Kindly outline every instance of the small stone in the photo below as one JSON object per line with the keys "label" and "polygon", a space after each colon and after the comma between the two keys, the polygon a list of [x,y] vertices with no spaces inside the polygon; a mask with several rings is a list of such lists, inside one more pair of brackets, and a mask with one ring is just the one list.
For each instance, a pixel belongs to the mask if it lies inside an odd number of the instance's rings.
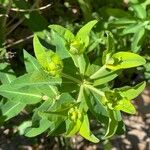
{"label": "small stone", "polygon": [[128,132],[129,135],[133,135],[137,137],[138,137],[138,138],[140,141],[144,139],[146,135],[146,133],[140,130],[135,130],[137,129],[133,130],[132,130]]}

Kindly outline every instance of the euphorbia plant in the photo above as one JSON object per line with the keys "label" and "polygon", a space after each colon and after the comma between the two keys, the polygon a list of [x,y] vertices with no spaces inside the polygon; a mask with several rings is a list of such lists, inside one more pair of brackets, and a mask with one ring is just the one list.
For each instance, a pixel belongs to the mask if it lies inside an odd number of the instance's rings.
{"label": "euphorbia plant", "polygon": [[[100,138],[105,139],[110,137],[115,134],[119,134],[119,130],[122,130],[122,122],[121,111],[131,114],[135,114],[135,109],[131,101],[133,99],[139,95],[143,90],[145,86],[145,82],[140,83],[132,87],[128,86],[120,88],[113,88],[112,82],[121,72],[124,69],[135,67],[145,64],[145,59],[136,54],[129,52],[115,52],[113,37],[108,31],[105,31],[105,39],[103,36],[104,43],[106,43],[106,49],[103,53],[102,57],[98,55],[93,56],[92,60],[89,59],[91,51],[87,51],[90,39],[90,31],[97,22],[96,20],[89,22],[78,31],[76,35],[59,25],[50,25],[52,39],[56,47],[55,51],[47,48],[42,43],[35,33],[33,42],[36,59],[25,51],[24,53],[26,69],[27,73],[24,75],[13,80],[8,84],[4,84],[0,86],[0,94],[7,99],[1,105],[2,114],[5,121],[16,115],[30,104],[33,116],[32,114],[32,119],[23,123],[19,128],[22,134],[28,137],[33,137],[47,131],[49,135],[58,135],[62,134],[68,137],[72,136],[78,133],[86,139],[95,143],[99,142],[99,139],[94,135],[90,129],[90,120],[93,119],[97,121],[105,131],[105,134]],[[6,105],[8,111],[14,114],[6,112]]]}

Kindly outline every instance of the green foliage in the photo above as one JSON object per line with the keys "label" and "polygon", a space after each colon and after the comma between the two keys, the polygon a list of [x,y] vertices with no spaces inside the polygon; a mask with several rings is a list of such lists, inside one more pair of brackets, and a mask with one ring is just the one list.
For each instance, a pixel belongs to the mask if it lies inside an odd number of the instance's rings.
{"label": "green foliage", "polygon": [[[28,1],[24,0],[18,1],[0,0],[1,7],[0,10],[1,14],[0,21],[0,80],[1,84],[0,89],[1,100],[0,101],[0,122],[1,124],[18,115],[23,111],[28,112],[28,120],[24,120],[18,128],[20,134],[29,137],[34,137],[45,132],[51,136],[55,136],[62,135],[68,137],[79,134],[91,142],[98,143],[99,141],[98,137],[103,140],[110,138],[114,135],[123,133],[125,128],[121,116],[121,112],[132,114],[136,112],[135,108],[131,101],[134,99],[143,91],[146,84],[142,82],[136,85],[120,87],[122,85],[137,83],[136,79],[132,81],[130,77],[134,77],[134,74],[138,75],[138,81],[144,78],[150,82],[150,63],[149,51],[150,13],[149,0],[131,0],[127,1],[117,0],[107,0],[103,1],[89,0],[80,0],[74,1],[70,0],[60,1],[53,1],[52,6],[47,8],[48,5],[44,6],[46,3],[50,4],[50,1]],[[24,48],[28,50],[32,54],[32,48],[29,41],[29,46],[20,44],[16,47],[8,43],[23,37],[17,34],[25,30],[25,42],[29,33],[34,32],[33,47],[36,58],[23,49]],[[10,50],[17,53],[17,59],[10,62],[9,54]],[[103,129],[104,133],[99,136],[99,130],[92,127],[94,121]],[[121,83],[115,88],[117,77],[121,78]],[[24,66],[17,60],[24,61]],[[80,24],[84,24],[89,21],[85,26],[81,27]],[[138,67],[137,71],[131,68]],[[67,26],[67,29],[61,26]]]}
{"label": "green foliage", "polygon": [[108,60],[107,64],[106,65],[107,68],[110,69],[114,70],[123,69],[134,67],[136,67],[140,65],[144,65],[146,63],[145,59],[138,55],[133,53],[127,52],[119,52],[117,53],[111,56],[113,57],[109,59],[111,60]]}
{"label": "green foliage", "polygon": [[49,72],[52,76],[56,76],[57,75],[62,71],[63,65],[62,61],[61,60],[58,55],[57,56],[54,52],[50,51],[46,51],[46,50],[40,43],[37,36],[35,34],[34,39],[34,44],[35,54],[37,59],[41,65],[44,69],[45,71]]}
{"label": "green foliage", "polygon": [[[33,43],[36,59],[24,50],[24,60],[27,73],[26,74],[11,80],[11,76],[8,77],[8,74],[1,73],[0,77],[3,83],[0,87],[0,93],[4,98],[3,103],[0,107],[2,114],[3,121],[7,120],[16,115],[28,106],[30,106],[32,118],[25,122],[19,127],[20,133],[28,137],[33,137],[47,131],[48,135],[63,135],[69,137],[79,133],[83,137],[91,142],[98,143],[99,139],[95,136],[91,130],[90,120],[92,119],[98,122],[104,128],[105,132],[101,138],[106,139],[112,137],[116,132],[122,122],[121,111],[131,114],[135,114],[135,109],[131,101],[143,91],[145,86],[145,82],[140,83],[132,87],[113,88],[110,83],[120,74],[122,73],[122,70],[135,67],[140,66],[145,64],[145,59],[139,55],[131,52],[115,52],[114,36],[109,32],[105,30],[106,38],[102,33],[100,38],[104,40],[99,43],[106,46],[106,50],[98,52],[101,54],[95,56],[95,60],[91,61],[88,49],[90,45],[91,41],[90,33],[97,21],[93,20],[84,25],[75,35],[67,29],[59,25],[50,25],[49,27],[51,35],[52,43],[55,47],[55,49],[46,47],[43,43],[41,35],[44,35],[44,31],[40,33],[35,33],[34,36]],[[90,52],[94,52],[96,50],[91,48]],[[8,81],[5,81],[6,76]]]}
{"label": "green foliage", "polygon": [[[147,35],[147,34],[149,31],[149,22],[150,24],[148,17],[149,19],[149,12],[147,10],[147,6],[150,4],[148,0],[146,0],[146,1],[142,3],[137,1],[138,2],[129,1],[129,12],[128,10],[127,15],[123,16],[120,18],[119,18],[115,16],[114,20],[111,23],[118,27],[117,28],[122,30],[121,34],[122,36],[129,35],[133,35],[132,41],[131,44],[131,50],[136,53],[140,51],[141,51],[142,45],[144,44],[144,40]],[[119,32],[121,31],[119,30],[118,30]],[[120,9],[119,11],[121,11]]]}

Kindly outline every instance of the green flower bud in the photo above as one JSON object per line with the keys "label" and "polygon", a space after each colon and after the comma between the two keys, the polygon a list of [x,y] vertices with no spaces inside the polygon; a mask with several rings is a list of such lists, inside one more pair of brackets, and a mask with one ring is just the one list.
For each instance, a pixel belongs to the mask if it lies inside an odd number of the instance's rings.
{"label": "green flower bud", "polygon": [[71,42],[70,47],[69,53],[70,51],[70,53],[75,55],[79,55],[83,53],[85,48],[84,43],[82,43],[82,42],[78,40],[73,40],[75,41]]}
{"label": "green flower bud", "polygon": [[56,70],[56,64],[54,62],[50,62],[48,65],[48,67],[50,71],[55,70]]}
{"label": "green flower bud", "polygon": [[52,54],[50,54],[49,57],[48,64],[46,70],[53,76],[59,75],[62,71],[63,67],[63,63],[59,56],[54,53]]}
{"label": "green flower bud", "polygon": [[77,120],[77,119],[81,119],[82,115],[80,111],[76,106],[75,108],[71,108],[68,112],[69,119],[74,122],[78,121]]}

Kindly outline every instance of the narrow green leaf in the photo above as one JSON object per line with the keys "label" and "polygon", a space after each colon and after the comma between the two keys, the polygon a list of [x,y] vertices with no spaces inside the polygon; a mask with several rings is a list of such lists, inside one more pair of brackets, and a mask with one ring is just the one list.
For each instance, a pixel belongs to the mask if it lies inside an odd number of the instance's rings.
{"label": "narrow green leaf", "polygon": [[120,19],[124,17],[129,18],[134,17],[130,15],[131,14],[127,12],[129,11],[124,11],[123,9],[113,8],[107,8],[106,11],[107,12],[109,16],[114,16],[115,18],[119,18]]}
{"label": "narrow green leaf", "polygon": [[17,129],[18,129],[20,135],[24,135],[25,134],[25,130],[30,127],[32,126],[32,121],[25,121],[20,124],[22,125],[19,125]]}
{"label": "narrow green leaf", "polygon": [[145,33],[145,29],[142,27],[139,31],[134,34],[133,39],[131,46],[131,50],[136,53],[139,51],[142,45],[141,46]]}
{"label": "narrow green leaf", "polygon": [[69,120],[69,119],[67,120],[66,121],[66,134],[64,134],[68,137],[70,137],[76,134],[76,132],[77,134],[80,129],[82,123],[80,119],[76,119],[78,120],[75,122]]}
{"label": "narrow green leaf", "polygon": [[120,72],[121,71],[116,71],[110,70],[106,68],[108,66],[105,65],[103,66],[97,71],[92,75],[89,77],[92,79],[97,79],[95,80],[94,81],[94,86],[95,86],[99,85],[104,84],[112,80],[118,76]]}
{"label": "narrow green leaf", "polygon": [[139,23],[137,22],[136,24],[132,24],[128,26],[122,31],[121,35],[132,34],[130,33],[135,33],[139,32],[141,28],[144,28],[145,24],[140,22]]}
{"label": "narrow green leaf", "polygon": [[42,100],[42,93],[39,93],[38,89],[32,88],[20,88],[18,89],[14,87],[11,87],[11,85],[3,85],[1,86],[0,87],[0,94],[5,97],[13,101],[22,102],[20,103],[29,104],[34,104]]}
{"label": "narrow green leaf", "polygon": [[8,101],[6,103],[0,106],[0,107],[2,114],[3,117],[5,121],[8,120],[13,117],[17,115],[23,110],[26,105],[26,104],[18,102]]}
{"label": "narrow green leaf", "polygon": [[121,135],[125,133],[126,132],[126,128],[124,122],[122,120],[118,122],[118,127],[116,131],[116,135]]}
{"label": "narrow green leaf", "polygon": [[35,108],[34,111],[34,113],[32,117],[32,123],[35,124],[42,118],[39,116],[39,112],[46,112],[49,108],[53,106],[55,102],[55,100],[50,97],[49,99],[44,101],[40,106]]}
{"label": "narrow green leaf", "polygon": [[74,98],[68,93],[62,93],[59,97],[59,99],[57,99],[56,104],[55,102],[53,106],[49,108],[47,112],[54,113],[52,112],[56,112],[56,114],[65,115],[66,115],[67,111],[68,113],[68,109],[69,109],[75,105],[77,105],[77,104]]}
{"label": "narrow green leaf", "polygon": [[16,77],[16,76],[13,70],[11,69],[10,64],[6,63],[0,63],[0,79],[1,83],[5,84],[10,83],[12,82],[10,81],[13,81]]}
{"label": "narrow green leaf", "polygon": [[88,89],[84,89],[84,94],[86,103],[90,111],[96,119],[100,121],[101,122],[106,123],[108,119],[108,114],[107,107],[102,104],[102,97],[101,97],[93,92],[91,91],[90,93]]}
{"label": "narrow green leaf", "polygon": [[41,68],[41,67],[35,58],[31,55],[25,50],[23,51],[24,53],[24,60],[27,73],[28,72],[33,72],[33,70],[40,70]]}
{"label": "narrow green leaf", "polygon": [[134,10],[136,13],[137,17],[141,19],[145,19],[147,15],[146,9],[140,4],[134,4],[130,6],[134,9]]}
{"label": "narrow green leaf", "polygon": [[69,43],[74,39],[74,36],[72,32],[65,28],[59,25],[51,25],[47,27],[49,27],[49,28],[54,30],[56,32]]}
{"label": "narrow green leaf", "polygon": [[133,105],[130,101],[126,99],[124,99],[120,100],[118,103],[117,101],[117,105],[113,108],[116,110],[120,110],[127,113],[131,114],[135,114],[136,111],[134,106]]}
{"label": "narrow green leaf", "polygon": [[34,71],[31,73],[26,74],[22,76],[21,76],[12,82],[12,84],[14,84],[21,87],[26,86],[33,86],[37,85],[35,86],[42,85],[49,85],[53,86],[60,85],[61,83],[61,78],[53,77],[50,76],[50,74],[42,70],[38,71]]}
{"label": "narrow green leaf", "polygon": [[118,19],[112,22],[114,23],[111,24],[118,25],[124,25],[122,26],[130,24],[135,24],[136,22],[136,20],[134,20],[126,18],[120,18]]}
{"label": "narrow green leaf", "polygon": [[116,132],[118,126],[118,122],[119,121],[115,120],[114,113],[116,113],[111,110],[109,110],[109,120],[106,133],[105,134],[103,138],[104,139],[106,139],[112,137]]}
{"label": "narrow green leaf", "polygon": [[106,64],[106,67],[109,69],[114,70],[123,69],[135,67],[142,65],[144,65],[146,63],[145,59],[141,56],[140,55],[129,52],[117,52],[119,53],[115,53],[112,57],[112,60],[110,60],[110,64],[108,60],[108,64]]}
{"label": "narrow green leaf", "polygon": [[[61,124],[65,125],[64,122],[66,120],[66,116],[64,114],[60,113],[54,113],[56,112],[53,113],[49,112],[51,113],[45,112],[40,112],[38,113],[41,118],[49,120],[50,121],[49,125],[50,123],[50,126],[48,130],[49,130],[48,133],[48,135],[59,135],[57,133],[60,131],[64,133],[64,126],[62,127],[59,125],[63,125]],[[59,131],[59,128],[61,127],[63,130],[60,129]]]}
{"label": "narrow green leaf", "polygon": [[45,119],[41,119],[39,125],[39,127],[35,128],[37,127],[27,128],[25,132],[25,136],[30,137],[34,137],[42,133],[48,129],[51,125],[51,122],[49,120]]}
{"label": "narrow green leaf", "polygon": [[38,35],[34,35],[33,43],[34,45],[34,49],[35,55],[37,59],[42,66],[42,67],[47,68],[48,67],[48,63],[47,60],[48,54],[46,52],[46,48],[42,46],[37,36]]}
{"label": "narrow green leaf", "polygon": [[[69,38],[67,35],[64,35],[64,37],[62,37],[61,33],[57,33],[56,31],[52,30],[51,33],[52,38],[51,39],[52,44],[56,46],[56,54],[58,54],[61,58],[62,59],[69,58],[70,57],[69,53],[67,49],[67,43],[66,43]],[[71,37],[70,40],[72,39]],[[64,39],[65,37],[65,41]]]}
{"label": "narrow green leaf", "polygon": [[35,34],[34,37],[33,41],[34,47],[34,51],[37,59],[41,65],[44,69],[44,70],[48,72],[53,76],[59,76],[59,75],[61,72],[63,68],[63,64],[62,61],[58,55],[52,51],[47,49],[41,45],[41,44],[37,36]]}
{"label": "narrow green leaf", "polygon": [[39,76],[36,79],[32,77],[36,77],[34,73],[34,76],[32,76],[32,73],[31,73],[20,77],[15,80],[10,83],[12,84],[5,84],[0,86],[0,94],[5,97],[11,100],[23,103],[29,104],[33,104],[38,102],[42,100],[43,95],[49,96],[51,97],[55,97],[57,94],[57,89],[52,85],[57,85],[57,84],[59,81],[59,79],[55,78],[51,78],[49,79],[42,76],[40,79]]}
{"label": "narrow green leaf", "polygon": [[87,115],[84,115],[83,121],[80,129],[79,134],[85,138],[86,139],[94,143],[98,143],[99,141],[99,139],[94,136],[91,132],[90,129],[89,120]]}
{"label": "narrow green leaf", "polygon": [[87,67],[87,62],[84,56],[85,55],[72,55],[71,53],[71,56],[76,67],[79,68],[81,74],[84,75],[85,72]]}
{"label": "narrow green leaf", "polygon": [[91,21],[84,25],[77,33],[76,37],[80,39],[82,39],[86,38],[89,34],[91,30],[98,21],[96,20],[92,20],[94,21]]}
{"label": "narrow green leaf", "polygon": [[122,97],[125,97],[129,100],[131,100],[137,97],[144,89],[146,85],[146,82],[142,82],[138,84],[133,87],[125,87],[116,89],[120,94]]}
{"label": "narrow green leaf", "polygon": [[110,72],[110,73],[95,80],[94,79],[94,84],[92,85],[97,86],[108,83],[109,82],[116,78],[118,76],[119,72],[115,71],[114,71]]}
{"label": "narrow green leaf", "polygon": [[102,64],[105,64],[112,55],[114,53],[115,49],[115,45],[114,42],[115,44],[114,38],[111,32],[109,31],[106,31],[102,32],[102,37],[106,46],[106,49],[103,53],[102,60]]}
{"label": "narrow green leaf", "polygon": [[64,125],[64,121],[65,119],[61,117],[56,117],[56,115],[54,120],[52,120],[51,125],[49,129],[48,135],[55,136],[59,136],[57,135],[62,134],[66,131],[64,131],[65,126]]}
{"label": "narrow green leaf", "polygon": [[85,42],[85,47],[87,47],[89,43],[89,34],[91,30],[98,21],[96,20],[94,20],[89,22],[81,28],[77,33],[76,38],[77,39],[80,41],[81,40],[84,44]]}

